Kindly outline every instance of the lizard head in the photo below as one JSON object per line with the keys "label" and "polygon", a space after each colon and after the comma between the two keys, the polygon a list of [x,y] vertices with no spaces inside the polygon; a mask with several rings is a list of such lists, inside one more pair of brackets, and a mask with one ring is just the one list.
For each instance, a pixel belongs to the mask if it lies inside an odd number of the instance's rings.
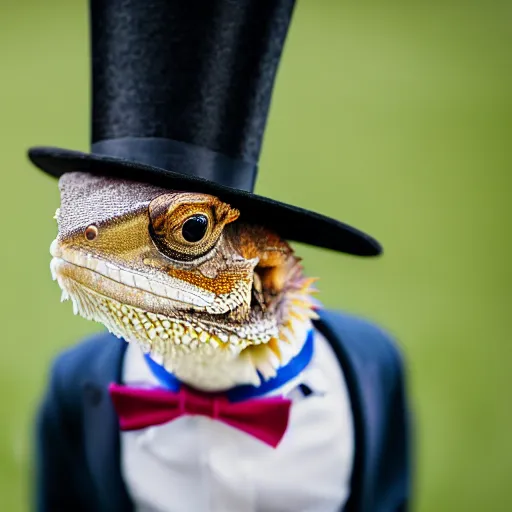
{"label": "lizard head", "polygon": [[304,278],[299,260],[285,241],[264,227],[243,224],[239,210],[208,194],[165,190],[151,185],[78,173],[69,173],[60,178],[61,204],[56,216],[60,232],[51,247],[53,275],[63,290],[63,299],[72,299],[75,313],[102,323],[115,335],[139,344],[146,353],[186,382],[207,389],[219,389],[246,382],[256,383],[275,374],[275,370],[297,353],[313,318],[312,280]]}

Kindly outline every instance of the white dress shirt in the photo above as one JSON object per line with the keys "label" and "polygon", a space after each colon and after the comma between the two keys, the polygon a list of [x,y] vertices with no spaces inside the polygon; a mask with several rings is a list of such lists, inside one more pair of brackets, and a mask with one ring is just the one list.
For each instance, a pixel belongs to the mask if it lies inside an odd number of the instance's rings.
{"label": "white dress shirt", "polygon": [[[322,336],[316,331],[313,358],[304,371],[290,383],[278,391],[293,400],[288,428],[280,444],[274,448],[245,433],[216,420],[202,416],[184,416],[165,424],[134,431],[121,432],[121,469],[128,491],[138,512],[326,512],[339,511],[348,498],[354,451],[353,423],[349,397],[344,378],[333,350]],[[160,385],[149,368],[140,349],[133,343],[126,350],[123,371],[124,384],[132,386]],[[300,384],[307,386],[313,392],[306,396]]]}

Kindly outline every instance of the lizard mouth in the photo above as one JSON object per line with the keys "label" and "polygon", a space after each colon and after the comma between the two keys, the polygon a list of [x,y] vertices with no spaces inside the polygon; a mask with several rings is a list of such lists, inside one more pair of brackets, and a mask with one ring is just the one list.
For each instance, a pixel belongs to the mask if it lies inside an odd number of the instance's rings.
{"label": "lizard mouth", "polygon": [[[172,286],[172,279],[167,283],[147,278],[137,273],[106,263],[90,254],[75,250],[66,250],[54,240],[50,250],[53,257],[50,266],[53,279],[57,281],[62,290],[62,300],[72,299],[75,314],[103,323],[113,334],[126,340],[138,342],[146,352],[154,353],[157,360],[164,359],[171,346],[188,347],[192,350],[202,345],[225,349],[237,354],[249,346],[267,343],[278,335],[277,324],[274,317],[262,318],[257,316],[239,325],[232,322],[224,323],[224,315],[230,311],[223,311],[216,303],[218,298],[215,294],[190,285],[185,290],[181,282],[179,286]],[[231,307],[244,304],[242,294],[238,292],[230,302]]]}
{"label": "lizard mouth", "polygon": [[53,257],[50,266],[53,278],[58,280],[59,276],[65,275],[82,283],[92,289],[116,298],[123,303],[135,301],[134,305],[138,305],[147,296],[147,309],[169,310],[174,309],[194,309],[211,313],[217,313],[215,294],[192,285],[169,277],[165,282],[155,277],[149,278],[141,273],[108,263],[92,254],[72,249],[65,249],[55,239],[50,248],[50,252]]}
{"label": "lizard mouth", "polygon": [[[76,265],[61,259],[54,258],[51,265],[52,271],[63,291],[63,300],[72,299],[75,314],[79,314],[87,319],[95,320],[105,324],[112,333],[129,341],[136,341],[141,345],[145,352],[159,352],[162,357],[165,351],[160,343],[188,346],[192,349],[197,348],[201,344],[209,344],[215,347],[223,346],[232,350],[238,346],[241,350],[251,344],[258,344],[262,341],[255,341],[243,340],[235,334],[217,331],[213,334],[207,325],[199,320],[193,321],[191,314],[185,315],[177,311],[170,315],[154,312],[122,302],[104,294],[85,283],[83,279],[77,279],[77,274],[83,277],[85,273],[94,274],[91,270]],[[110,288],[111,283],[104,288]],[[91,281],[95,281],[93,275]]]}

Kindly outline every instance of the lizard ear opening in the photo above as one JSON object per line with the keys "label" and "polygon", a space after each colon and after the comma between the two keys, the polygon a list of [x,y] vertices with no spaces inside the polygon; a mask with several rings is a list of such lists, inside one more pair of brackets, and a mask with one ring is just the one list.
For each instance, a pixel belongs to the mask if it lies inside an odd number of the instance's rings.
{"label": "lizard ear opening", "polygon": [[149,232],[158,250],[169,258],[182,262],[192,262],[207,255],[216,245],[226,224],[235,220],[239,215],[238,210],[232,208],[215,197],[204,194],[182,193],[168,193],[155,198],[149,205]]}

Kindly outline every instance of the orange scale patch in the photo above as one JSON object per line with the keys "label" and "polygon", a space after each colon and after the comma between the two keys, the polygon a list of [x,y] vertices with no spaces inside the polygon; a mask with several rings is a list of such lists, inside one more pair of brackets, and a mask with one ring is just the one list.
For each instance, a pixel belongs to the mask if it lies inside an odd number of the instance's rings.
{"label": "orange scale patch", "polygon": [[245,276],[237,272],[219,272],[215,278],[209,278],[204,276],[198,272],[190,271],[179,269],[169,269],[169,275],[178,279],[188,282],[205,290],[215,293],[216,295],[227,294],[233,292],[236,286]]}

